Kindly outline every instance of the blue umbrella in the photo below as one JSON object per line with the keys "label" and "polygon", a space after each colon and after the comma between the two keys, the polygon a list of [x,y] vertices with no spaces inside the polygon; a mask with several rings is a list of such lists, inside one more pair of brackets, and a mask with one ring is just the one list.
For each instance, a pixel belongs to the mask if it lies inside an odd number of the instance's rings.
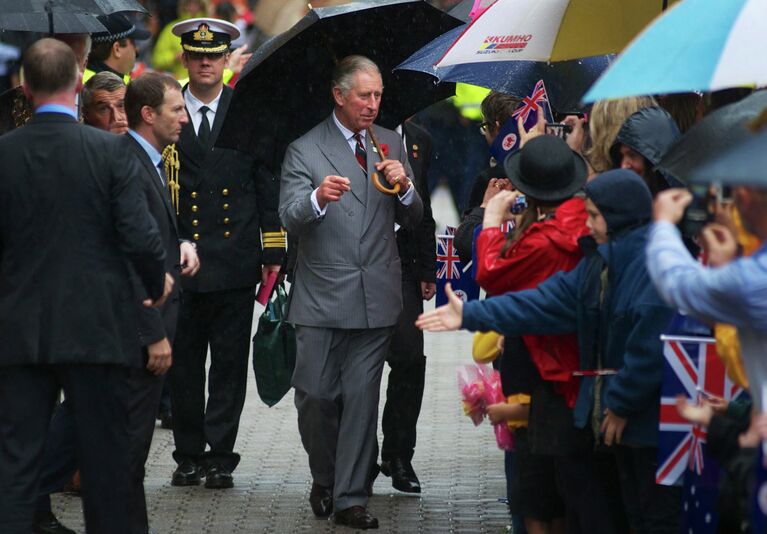
{"label": "blue umbrella", "polygon": [[585,96],[584,101],[591,102],[602,99],[648,94],[657,94],[696,91],[711,91],[732,87],[760,85],[767,83],[767,60],[762,48],[767,27],[767,3],[762,0],[685,0],[677,4],[644,30],[621,54],[614,64]]}
{"label": "blue umbrella", "polygon": [[431,74],[441,82],[461,82],[488,88],[522,98],[527,95],[538,80],[543,79],[552,105],[557,111],[567,111],[577,109],[582,96],[609,65],[614,56],[606,55],[551,63],[530,61],[505,61],[463,64],[438,68],[433,66],[467,27],[463,25],[447,32],[433,40],[396,67],[395,70],[411,70]]}

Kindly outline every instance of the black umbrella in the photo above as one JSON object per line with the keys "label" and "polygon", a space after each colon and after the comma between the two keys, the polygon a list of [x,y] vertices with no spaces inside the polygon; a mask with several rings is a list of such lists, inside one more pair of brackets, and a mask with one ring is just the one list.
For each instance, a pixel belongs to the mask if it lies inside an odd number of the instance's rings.
{"label": "black umbrella", "polygon": [[752,134],[746,139],[724,151],[720,152],[704,161],[690,172],[690,181],[700,183],[710,183],[714,182],[725,185],[734,185],[751,186],[767,190],[767,149],[767,130],[756,135]]}
{"label": "black umbrella", "polygon": [[0,0],[0,29],[22,31],[49,33],[92,33],[108,31],[109,30],[94,17],[100,15],[106,15],[118,12],[129,11],[147,13],[146,9],[136,0]]}
{"label": "black umbrella", "polygon": [[424,73],[409,71],[391,72],[395,66],[435,37],[459,25],[460,21],[420,0],[395,0],[382,3],[354,3],[312,10],[288,31],[269,40],[256,50],[238,81],[217,145],[251,153],[275,169],[280,163],[287,145],[323,120],[331,113],[333,106],[330,90],[332,70],[337,61],[350,54],[365,55],[377,63],[382,73],[384,92],[377,123],[393,129],[409,116],[435,102],[454,94],[454,84],[436,84],[433,77]]}
{"label": "black umbrella", "polygon": [[693,169],[703,161],[711,157],[741,143],[753,135],[746,125],[767,107],[767,91],[759,91],[739,101],[721,108],[711,113],[687,131],[684,135],[667,153],[658,165],[657,169],[682,181],[687,182]]}

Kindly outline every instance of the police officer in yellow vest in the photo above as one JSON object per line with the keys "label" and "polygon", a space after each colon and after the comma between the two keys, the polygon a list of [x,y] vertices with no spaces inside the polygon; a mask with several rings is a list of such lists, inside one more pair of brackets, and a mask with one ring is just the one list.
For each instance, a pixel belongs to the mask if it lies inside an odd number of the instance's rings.
{"label": "police officer in yellow vest", "polygon": [[97,18],[109,31],[92,34],[92,46],[86,69],[83,76],[83,84],[95,74],[104,71],[109,71],[121,77],[127,85],[130,80],[130,74],[135,64],[137,52],[136,42],[148,39],[152,35],[147,31],[139,29],[123,13],[116,13],[109,15],[102,15]]}
{"label": "police officer in yellow vest", "polygon": [[[176,201],[180,236],[196,244],[202,267],[194,278],[182,281],[183,290],[176,337],[173,345],[174,361],[170,374],[175,448],[173,456],[178,465],[172,476],[174,486],[198,485],[203,477],[207,488],[228,488],[233,486],[232,472],[241,458],[234,450],[240,415],[244,405],[256,287],[273,271],[279,271],[284,254],[285,240],[277,212],[280,182],[261,163],[245,153],[217,147],[216,142],[232,98],[233,89],[224,84],[223,76],[230,52],[230,42],[241,33],[233,24],[218,19],[198,18],[177,23],[172,32],[181,38],[184,64],[190,80],[182,92],[190,121],[184,125],[176,145],[178,169]],[[206,377],[206,364],[208,348],[210,352],[210,367]],[[206,382],[209,395],[205,403]]]}

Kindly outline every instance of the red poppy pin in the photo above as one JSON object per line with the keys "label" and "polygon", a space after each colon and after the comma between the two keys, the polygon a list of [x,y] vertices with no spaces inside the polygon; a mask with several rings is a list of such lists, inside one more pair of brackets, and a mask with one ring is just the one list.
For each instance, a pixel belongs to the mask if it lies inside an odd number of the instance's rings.
{"label": "red poppy pin", "polygon": [[385,158],[388,157],[389,153],[389,148],[388,144],[381,144],[381,149],[383,153],[383,157]]}

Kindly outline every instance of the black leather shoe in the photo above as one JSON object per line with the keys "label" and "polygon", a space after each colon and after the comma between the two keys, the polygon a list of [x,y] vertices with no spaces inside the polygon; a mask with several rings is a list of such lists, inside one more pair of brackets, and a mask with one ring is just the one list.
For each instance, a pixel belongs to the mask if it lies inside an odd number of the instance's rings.
{"label": "black leather shoe", "polygon": [[421,488],[420,483],[414,471],[410,462],[398,458],[386,462],[382,461],[381,466],[381,471],[384,475],[392,478],[392,486],[397,490],[408,493],[421,493]]}
{"label": "black leather shoe", "polygon": [[67,528],[59,522],[52,512],[39,512],[35,514],[34,520],[33,533],[36,534],[76,534],[76,532]]}
{"label": "black leather shoe", "polygon": [[171,484],[174,486],[194,486],[200,484],[202,475],[200,466],[191,460],[182,460],[180,465],[176,469],[173,474]]}
{"label": "black leather shoe", "polygon": [[212,489],[225,489],[233,487],[233,478],[231,472],[219,464],[214,464],[209,467],[206,472],[206,477],[205,488]]}
{"label": "black leather shoe", "polygon": [[369,514],[365,508],[361,506],[352,506],[352,507],[339,511],[334,514],[334,522],[339,525],[344,525],[352,528],[364,530],[367,529],[378,529],[378,519]]}
{"label": "black leather shoe", "polygon": [[315,516],[323,518],[330,516],[333,508],[333,488],[322,486],[314,482],[313,482],[309,498],[310,505]]}

